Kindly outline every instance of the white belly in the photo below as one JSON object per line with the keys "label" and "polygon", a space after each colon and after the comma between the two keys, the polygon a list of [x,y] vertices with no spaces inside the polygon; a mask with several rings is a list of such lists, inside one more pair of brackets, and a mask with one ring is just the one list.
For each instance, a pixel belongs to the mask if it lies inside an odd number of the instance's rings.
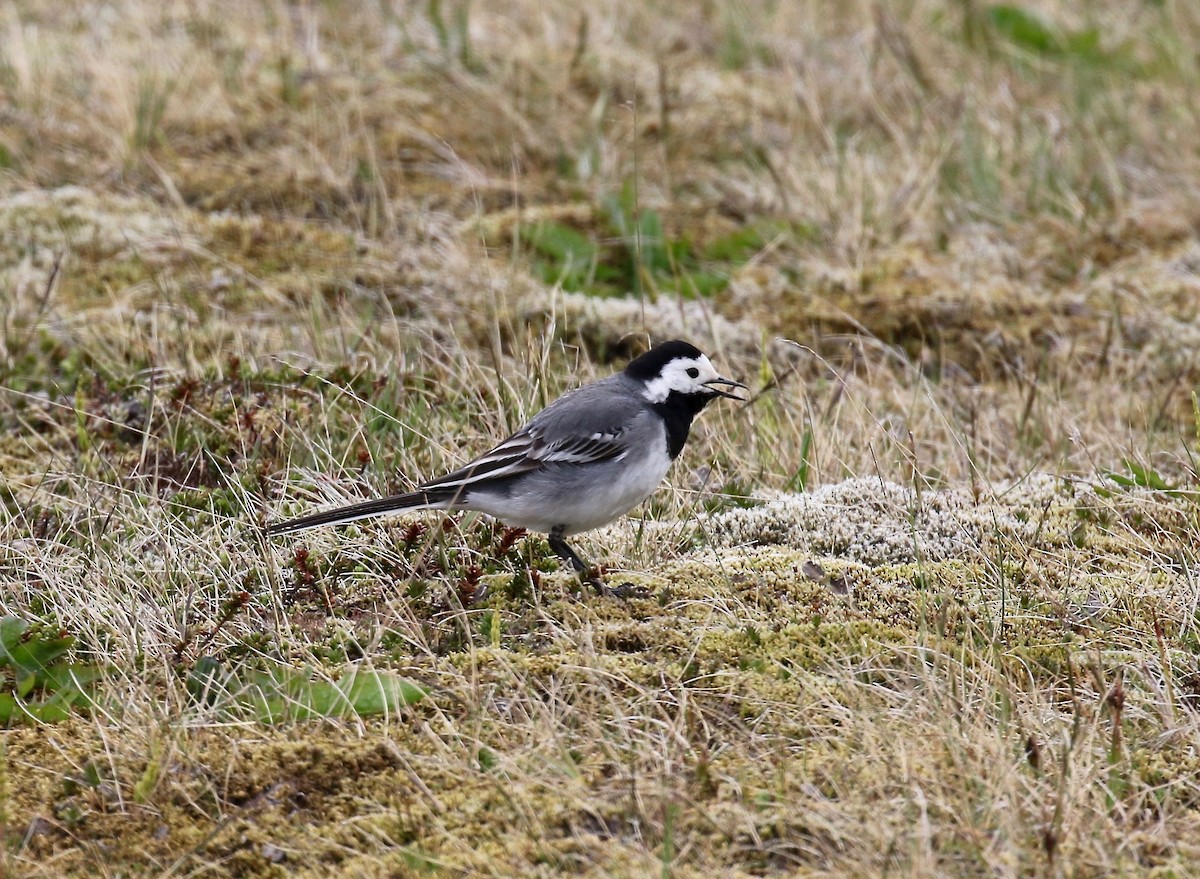
{"label": "white belly", "polygon": [[511,527],[520,527],[545,534],[561,525],[566,536],[603,526],[623,515],[643,501],[659,487],[671,464],[667,451],[666,436],[663,429],[652,455],[642,451],[625,453],[624,457],[588,465],[561,464],[527,475],[509,495],[474,492],[466,506],[493,516]]}

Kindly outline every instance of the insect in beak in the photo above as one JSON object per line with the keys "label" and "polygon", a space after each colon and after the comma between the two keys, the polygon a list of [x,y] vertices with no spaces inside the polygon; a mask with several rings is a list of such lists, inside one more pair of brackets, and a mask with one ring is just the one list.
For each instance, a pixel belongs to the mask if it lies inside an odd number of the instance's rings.
{"label": "insect in beak", "polygon": [[747,386],[739,382],[722,377],[718,377],[705,382],[704,385],[717,395],[731,399],[745,402],[744,398],[738,396],[716,386],[721,386],[748,390]]}

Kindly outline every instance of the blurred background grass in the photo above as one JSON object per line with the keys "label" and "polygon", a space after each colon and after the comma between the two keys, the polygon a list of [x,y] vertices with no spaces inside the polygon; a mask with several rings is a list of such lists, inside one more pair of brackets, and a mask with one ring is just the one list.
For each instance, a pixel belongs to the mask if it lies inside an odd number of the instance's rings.
{"label": "blurred background grass", "polygon": [[[73,394],[79,376],[153,369],[194,377],[225,372],[231,357],[252,373],[289,363],[369,370],[386,382],[412,355],[487,350],[488,382],[508,382],[545,359],[536,340],[559,340],[602,362],[628,354],[649,336],[684,332],[757,374],[766,341],[783,336],[808,348],[800,362],[771,353],[769,370],[795,370],[811,391],[867,373],[868,386],[910,385],[909,369],[957,390],[954,404],[994,448],[973,452],[987,476],[1018,474],[1031,457],[1003,452],[1030,442],[1059,466],[1087,468],[1068,440],[1079,434],[1117,458],[1167,447],[1190,423],[1197,348],[1196,318],[1197,10],[1187,3],[922,3],[565,5],[220,3],[11,4],[5,17],[0,148],[6,302],[3,377],[11,387]],[[863,471],[863,458],[820,461],[814,475],[826,480]],[[989,395],[1012,396],[1009,424],[977,425],[996,408]],[[530,398],[500,400],[506,423]],[[1063,392],[1075,401],[1070,414],[1053,410]],[[780,462],[776,478],[790,478],[795,462]],[[555,372],[576,364],[553,351]]]}

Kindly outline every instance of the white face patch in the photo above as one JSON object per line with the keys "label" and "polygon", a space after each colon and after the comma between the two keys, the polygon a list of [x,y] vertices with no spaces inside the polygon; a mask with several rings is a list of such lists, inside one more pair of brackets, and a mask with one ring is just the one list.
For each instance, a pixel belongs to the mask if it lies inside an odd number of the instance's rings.
{"label": "white face patch", "polygon": [[657,376],[646,383],[643,393],[646,399],[652,403],[660,403],[665,401],[671,393],[712,395],[714,392],[704,384],[720,377],[705,354],[697,358],[676,358],[666,363]]}

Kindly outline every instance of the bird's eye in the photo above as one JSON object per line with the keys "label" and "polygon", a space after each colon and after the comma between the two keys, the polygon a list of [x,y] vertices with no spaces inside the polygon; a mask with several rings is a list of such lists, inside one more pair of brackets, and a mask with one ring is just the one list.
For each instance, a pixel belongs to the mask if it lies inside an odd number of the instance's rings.
{"label": "bird's eye", "polygon": [[694,367],[689,367],[686,371],[687,375],[691,378],[695,379],[699,376],[699,372],[698,368]]}

